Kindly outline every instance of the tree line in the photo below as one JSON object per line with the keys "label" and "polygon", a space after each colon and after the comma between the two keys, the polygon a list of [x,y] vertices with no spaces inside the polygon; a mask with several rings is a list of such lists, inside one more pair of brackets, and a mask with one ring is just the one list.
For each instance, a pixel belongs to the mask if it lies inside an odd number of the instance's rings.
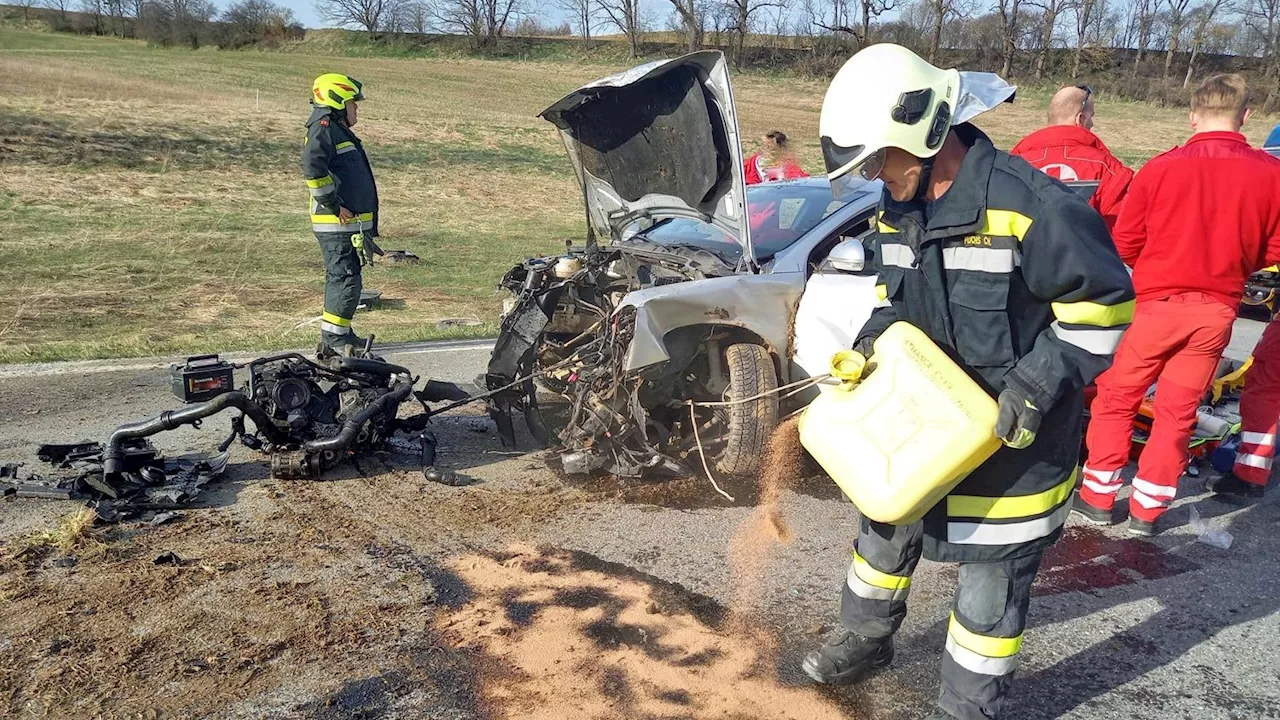
{"label": "tree line", "polygon": [[29,19],[30,10],[37,7],[45,10],[44,17],[54,30],[139,39],[161,46],[184,46],[196,49],[209,44],[228,49],[250,46],[272,47],[292,39],[301,39],[305,32],[290,10],[267,0],[239,0],[220,13],[210,0],[8,0],[23,11],[24,19]]}

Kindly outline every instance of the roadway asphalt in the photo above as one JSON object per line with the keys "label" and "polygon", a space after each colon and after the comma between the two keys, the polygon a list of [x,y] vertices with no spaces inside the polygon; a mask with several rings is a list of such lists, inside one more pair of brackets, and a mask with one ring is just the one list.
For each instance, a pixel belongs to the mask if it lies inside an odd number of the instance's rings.
{"label": "roadway asphalt", "polygon": [[[1070,520],[1064,538],[1046,558],[1032,604],[1031,621],[1007,719],[1194,718],[1198,720],[1280,718],[1280,531],[1280,491],[1251,507],[1237,507],[1208,498],[1199,479],[1184,478],[1173,516],[1181,524],[1151,541],[1129,537],[1122,526],[1099,529]],[[683,586],[723,604],[742,602],[727,552],[733,533],[753,509],[716,501],[709,493],[696,503],[655,494],[644,502],[603,502],[568,508],[515,539],[582,551]],[[114,426],[173,408],[164,360],[0,367],[0,460],[31,461],[37,443],[104,438]],[[804,651],[819,641],[818,628],[836,623],[839,594],[857,525],[856,511],[828,488],[817,487],[786,495],[783,509],[796,539],[768,550],[762,584],[753,590],[755,607],[779,637],[778,672],[786,683],[806,683],[795,667]],[[910,613],[901,634],[896,665],[857,688],[832,692],[851,719],[906,720],[925,715],[937,690],[936,676],[956,574],[956,568],[923,561],[914,579]],[[389,350],[386,357],[428,377],[466,383],[481,373],[488,355],[486,342],[410,345]],[[42,525],[68,507],[60,503],[27,501],[0,505],[0,538]],[[527,459],[497,464],[486,478],[489,489],[561,480]],[[202,433],[187,429],[155,438],[166,453],[211,447],[219,439],[221,428]],[[1202,543],[1186,521],[1193,506],[1213,528],[1231,532],[1234,543],[1226,550]],[[1261,331],[1262,323],[1241,319],[1229,355],[1244,358]],[[463,537],[458,548],[474,546]]]}

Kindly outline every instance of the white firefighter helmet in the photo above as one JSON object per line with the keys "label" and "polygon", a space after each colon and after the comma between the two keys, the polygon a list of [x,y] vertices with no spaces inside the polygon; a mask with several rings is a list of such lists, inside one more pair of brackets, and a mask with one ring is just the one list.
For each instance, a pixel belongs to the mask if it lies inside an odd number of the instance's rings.
{"label": "white firefighter helmet", "polygon": [[852,183],[875,179],[883,168],[886,148],[897,147],[923,160],[933,157],[941,148],[951,126],[960,90],[960,74],[957,70],[936,68],[906,48],[895,44],[883,43],[864,48],[846,62],[833,79],[825,96],[820,117],[820,135],[825,164],[834,194],[839,198],[842,188]]}

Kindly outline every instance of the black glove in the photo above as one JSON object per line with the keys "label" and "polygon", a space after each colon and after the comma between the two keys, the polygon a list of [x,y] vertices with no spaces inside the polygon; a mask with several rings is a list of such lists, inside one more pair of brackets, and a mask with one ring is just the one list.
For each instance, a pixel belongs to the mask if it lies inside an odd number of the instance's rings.
{"label": "black glove", "polygon": [[998,415],[994,434],[1001,439],[1006,446],[1016,449],[1023,449],[1032,444],[1037,434],[1041,420],[1041,413],[1036,407],[1014,390],[1006,389],[1000,393],[998,400]]}
{"label": "black glove", "polygon": [[875,338],[870,336],[863,336],[856,341],[851,349],[860,353],[865,357],[869,358],[872,356],[874,349],[873,347]]}

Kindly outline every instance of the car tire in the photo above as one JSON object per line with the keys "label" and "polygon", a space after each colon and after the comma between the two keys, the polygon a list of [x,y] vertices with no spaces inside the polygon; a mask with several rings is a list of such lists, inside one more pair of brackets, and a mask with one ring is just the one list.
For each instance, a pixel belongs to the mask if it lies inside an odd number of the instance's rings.
{"label": "car tire", "polygon": [[732,476],[750,476],[758,471],[772,434],[778,424],[779,402],[776,392],[778,382],[772,357],[764,347],[749,343],[729,345],[726,354],[726,365],[729,377],[729,385],[725,395],[726,400],[745,399],[765,393],[771,393],[753,401],[724,407],[728,429],[725,448],[716,461],[715,468],[720,474]]}

